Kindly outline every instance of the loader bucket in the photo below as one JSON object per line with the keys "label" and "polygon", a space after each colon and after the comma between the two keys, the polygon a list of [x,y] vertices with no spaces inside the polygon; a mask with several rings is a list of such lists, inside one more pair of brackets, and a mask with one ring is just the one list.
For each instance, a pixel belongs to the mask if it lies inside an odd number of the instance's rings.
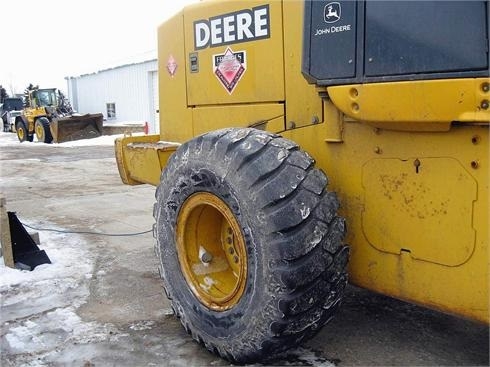
{"label": "loader bucket", "polygon": [[50,124],[50,128],[53,138],[53,142],[59,143],[76,140],[93,138],[101,136],[103,131],[103,115],[99,113],[100,114],[89,114],[77,116],[63,117],[64,118],[54,119]]}

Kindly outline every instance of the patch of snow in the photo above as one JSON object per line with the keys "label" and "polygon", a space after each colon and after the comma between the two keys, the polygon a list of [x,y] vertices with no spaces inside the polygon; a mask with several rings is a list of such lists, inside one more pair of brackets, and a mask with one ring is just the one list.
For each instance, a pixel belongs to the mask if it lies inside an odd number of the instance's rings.
{"label": "patch of snow", "polygon": [[310,212],[310,208],[305,205],[305,203],[301,203],[300,206],[300,212],[302,219],[306,219],[309,216]]}
{"label": "patch of snow", "polygon": [[[31,284],[48,280],[52,280],[54,284],[56,279],[77,278],[83,277],[87,274],[91,274],[93,266],[84,242],[80,237],[74,234],[70,234],[49,232],[44,232],[40,234],[41,245],[40,249],[45,250],[52,263],[39,265],[32,271],[22,271],[6,267],[2,257],[0,263],[0,292],[17,285],[28,286]],[[58,288],[58,283],[52,285]]]}
{"label": "patch of snow", "polygon": [[89,295],[89,282],[94,270],[94,261],[87,243],[83,238],[75,234],[44,232],[40,232],[40,248],[46,251],[52,263],[37,266],[33,271],[24,271],[6,267],[2,257],[0,257],[0,284],[2,332],[0,336],[2,352],[12,363],[27,366],[42,366],[47,365],[46,359],[53,353],[64,348],[68,345],[96,343],[103,341],[112,341],[127,335],[119,333],[113,325],[83,321],[75,310],[85,303]]}
{"label": "patch of snow", "polygon": [[102,276],[106,274],[106,271],[104,270],[100,270],[95,274],[98,276]]}
{"label": "patch of snow", "polygon": [[[15,135],[17,134],[0,132],[0,145],[4,146],[17,145],[22,144],[24,148],[34,147],[38,147],[42,146],[49,147],[70,148],[84,146],[98,146],[113,145],[116,138],[122,137],[126,136],[124,134],[110,135],[105,135],[95,138],[87,139],[83,139],[79,140],[60,143],[47,144],[35,141],[33,142],[26,142],[20,143]],[[132,136],[143,136],[145,133],[133,133]]]}
{"label": "patch of snow", "polygon": [[336,367],[335,363],[320,355],[320,352],[315,351],[307,348],[302,347],[298,347],[298,348],[285,352],[279,361],[276,362],[272,365],[285,366],[305,366],[328,367]]}
{"label": "patch of snow", "polygon": [[150,330],[155,324],[155,322],[150,320],[146,321],[141,321],[130,325],[129,328],[132,330],[138,331],[145,330]]}
{"label": "patch of snow", "polygon": [[10,354],[40,353],[49,351],[64,344],[79,343],[94,343],[116,338],[122,336],[115,333],[116,329],[110,325],[101,325],[95,322],[84,322],[75,312],[75,308],[71,306],[64,308],[58,308],[50,312],[38,315],[27,320],[19,322],[18,326],[10,327],[8,331],[5,335],[5,340],[8,342]]}

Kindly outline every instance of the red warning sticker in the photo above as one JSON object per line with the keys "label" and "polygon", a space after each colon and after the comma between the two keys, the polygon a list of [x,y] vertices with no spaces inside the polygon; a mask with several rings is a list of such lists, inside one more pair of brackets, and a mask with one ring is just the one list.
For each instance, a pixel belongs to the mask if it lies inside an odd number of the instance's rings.
{"label": "red warning sticker", "polygon": [[246,51],[241,51],[235,52],[230,48],[228,46],[224,54],[213,55],[213,59],[214,73],[218,79],[230,95],[232,94],[238,83],[246,70]]}
{"label": "red warning sticker", "polygon": [[171,54],[168,59],[167,64],[167,70],[171,77],[172,75],[172,78],[175,74],[177,69],[177,63],[172,54]]}

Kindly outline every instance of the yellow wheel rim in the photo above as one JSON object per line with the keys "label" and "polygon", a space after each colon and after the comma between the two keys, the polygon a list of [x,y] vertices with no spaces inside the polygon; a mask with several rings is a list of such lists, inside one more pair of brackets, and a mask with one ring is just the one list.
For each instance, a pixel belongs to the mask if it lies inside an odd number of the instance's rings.
{"label": "yellow wheel rim", "polygon": [[202,304],[215,311],[224,311],[230,309],[238,303],[244,291],[247,277],[247,259],[245,242],[238,223],[228,206],[219,198],[209,193],[202,192],[194,194],[187,199],[182,206],[177,219],[177,250],[181,269],[189,287]]}
{"label": "yellow wheel rim", "polygon": [[20,126],[17,130],[18,137],[20,141],[24,140],[25,136],[25,132],[23,128],[21,127]]}
{"label": "yellow wheel rim", "polygon": [[38,140],[43,141],[44,141],[44,127],[39,123],[37,123],[35,127],[35,129]]}

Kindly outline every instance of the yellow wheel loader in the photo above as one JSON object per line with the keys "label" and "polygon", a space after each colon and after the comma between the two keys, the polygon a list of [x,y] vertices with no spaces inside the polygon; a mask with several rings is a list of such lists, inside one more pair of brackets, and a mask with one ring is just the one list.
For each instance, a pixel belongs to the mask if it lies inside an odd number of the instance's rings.
{"label": "yellow wheel loader", "polygon": [[160,108],[160,135],[118,138],[115,149],[121,179],[128,184],[148,183],[157,186],[154,233],[164,287],[176,316],[196,341],[230,361],[244,363],[267,359],[313,336],[339,309],[346,282],[409,302],[482,322],[489,323],[489,154],[490,88],[488,52],[489,6],[487,1],[456,2],[318,1],[263,1],[204,1],[186,8],[158,28]]}
{"label": "yellow wheel loader", "polygon": [[68,141],[98,137],[102,135],[103,129],[103,114],[92,114],[78,115],[64,109],[61,105],[55,89],[40,89],[36,88],[28,91],[25,97],[26,105],[21,115],[16,117],[15,122],[15,129],[20,142],[28,141],[32,142],[35,134],[38,141],[46,143],[60,143]]}

